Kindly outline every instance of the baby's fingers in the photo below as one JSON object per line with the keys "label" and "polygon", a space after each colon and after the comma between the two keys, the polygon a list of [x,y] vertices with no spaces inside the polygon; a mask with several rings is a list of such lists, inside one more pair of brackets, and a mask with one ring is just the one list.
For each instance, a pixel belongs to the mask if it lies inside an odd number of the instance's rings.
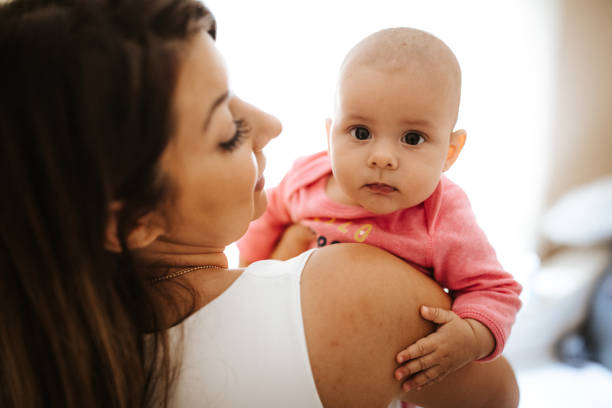
{"label": "baby's fingers", "polygon": [[395,370],[395,376],[397,380],[425,371],[433,367],[437,367],[438,365],[435,358],[433,354],[428,355],[417,359],[412,360],[400,367]]}
{"label": "baby's fingers", "polygon": [[412,389],[420,389],[423,387],[431,384],[442,379],[444,376],[441,367],[436,365],[424,371],[423,371],[406,381],[404,383],[402,387],[405,392],[409,391]]}
{"label": "baby's fingers", "polygon": [[427,337],[419,339],[416,343],[411,345],[407,348],[399,352],[396,357],[398,364],[401,364],[407,361],[421,357],[431,353],[435,350],[435,346],[433,341]]}
{"label": "baby's fingers", "polygon": [[445,324],[458,317],[454,312],[440,308],[434,307],[423,306],[422,305],[420,309],[421,315],[424,319],[431,321],[438,324]]}

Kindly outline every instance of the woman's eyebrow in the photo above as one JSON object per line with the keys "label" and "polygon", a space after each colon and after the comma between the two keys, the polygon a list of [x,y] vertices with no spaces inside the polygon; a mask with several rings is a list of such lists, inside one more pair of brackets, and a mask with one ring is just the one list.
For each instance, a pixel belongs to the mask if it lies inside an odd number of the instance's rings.
{"label": "woman's eyebrow", "polygon": [[212,115],[215,109],[228,99],[230,95],[230,91],[227,91],[221,95],[214,101],[209,110],[204,124],[203,129],[206,130],[209,124],[212,117]]}

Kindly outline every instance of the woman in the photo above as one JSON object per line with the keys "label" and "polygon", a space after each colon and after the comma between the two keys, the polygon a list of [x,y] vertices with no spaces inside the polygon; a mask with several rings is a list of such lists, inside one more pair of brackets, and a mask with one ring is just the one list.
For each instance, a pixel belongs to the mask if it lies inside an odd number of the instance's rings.
{"label": "woman", "polygon": [[243,270],[228,270],[223,248],[244,234],[249,222],[265,209],[262,148],[281,132],[280,122],[231,94],[223,61],[214,45],[215,27],[212,17],[198,2],[187,0],[81,1],[14,0],[0,7],[0,168],[6,179],[1,208],[0,299],[3,314],[0,320],[1,406],[228,406],[385,406],[395,397],[407,398],[426,406],[516,406],[517,390],[511,369],[502,358],[490,364],[470,365],[436,385],[402,394],[400,380],[393,379],[394,353],[434,329],[418,317],[419,303],[449,307],[448,299],[435,284],[399,260],[373,247],[336,245],[284,262],[262,262]]}

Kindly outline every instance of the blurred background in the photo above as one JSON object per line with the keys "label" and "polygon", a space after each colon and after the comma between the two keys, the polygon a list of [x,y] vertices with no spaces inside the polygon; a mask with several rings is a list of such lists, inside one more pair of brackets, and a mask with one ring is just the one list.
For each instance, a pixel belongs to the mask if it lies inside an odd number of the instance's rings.
{"label": "blurred background", "polygon": [[[612,235],[612,0],[443,0],[415,1],[313,0],[306,2],[286,0],[207,0],[218,21],[218,44],[227,61],[232,89],[238,96],[277,116],[285,127],[280,137],[267,146],[266,185],[276,185],[297,157],[326,149],[324,120],[330,116],[338,68],[347,51],[363,37],[382,28],[409,26],[429,31],[447,43],[457,56],[463,71],[462,99],[457,127],[468,130],[467,144],[448,176],[464,188],[471,200],[478,222],[487,234],[503,265],[524,285],[523,305],[505,353],[517,371],[521,390],[521,407],[612,407],[612,281],[610,267]],[[232,266],[238,265],[235,245],[226,250]]]}

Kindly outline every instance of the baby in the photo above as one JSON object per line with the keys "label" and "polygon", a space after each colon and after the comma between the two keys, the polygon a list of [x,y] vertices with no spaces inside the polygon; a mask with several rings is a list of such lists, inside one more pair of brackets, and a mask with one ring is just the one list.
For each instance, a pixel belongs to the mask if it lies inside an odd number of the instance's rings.
{"label": "baby", "polygon": [[268,258],[287,259],[311,247],[343,242],[363,242],[386,249],[410,263],[446,287],[453,300],[452,311],[422,306],[420,312],[422,317],[437,324],[437,331],[398,353],[397,362],[401,365],[394,374],[399,381],[405,378],[404,389],[420,388],[475,360],[487,361],[501,354],[520,305],[521,286],[501,266],[484,233],[478,226],[465,193],[442,174],[453,165],[464,145],[467,136],[465,130],[454,130],[460,99],[461,75],[459,65],[452,51],[439,39],[425,32],[408,28],[392,28],[374,33],[357,44],[346,57],[341,68],[333,118],[326,121],[328,151],[299,159],[277,187],[268,191],[269,206],[262,217],[251,223],[248,232],[238,243],[242,264]]}

